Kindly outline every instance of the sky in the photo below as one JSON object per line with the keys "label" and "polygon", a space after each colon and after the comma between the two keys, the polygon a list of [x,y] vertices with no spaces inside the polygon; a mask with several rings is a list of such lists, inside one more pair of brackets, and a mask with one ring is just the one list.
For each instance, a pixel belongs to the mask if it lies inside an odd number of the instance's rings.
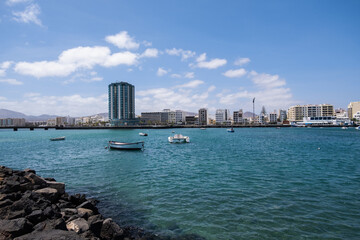
{"label": "sky", "polygon": [[0,108],[21,112],[30,115],[51,114],[76,117],[108,112],[108,84],[115,82],[129,82],[135,86],[136,102],[136,114],[146,111],[161,111],[167,109],[195,112],[206,106],[213,115],[217,109],[252,111],[252,104],[255,97],[255,112],[259,113],[264,105],[268,113],[298,104],[333,104],[335,108],[347,108],[349,102],[360,101],[360,1],[305,0],[301,1],[283,1],[185,0],[128,1],[72,0],[0,0]]}

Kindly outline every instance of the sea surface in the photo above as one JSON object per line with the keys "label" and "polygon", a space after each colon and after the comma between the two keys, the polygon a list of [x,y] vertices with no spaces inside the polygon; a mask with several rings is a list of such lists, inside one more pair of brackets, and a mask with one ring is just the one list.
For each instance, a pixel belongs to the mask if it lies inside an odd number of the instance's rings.
{"label": "sea surface", "polygon": [[[235,133],[229,133],[224,129],[163,129],[141,130],[20,130],[16,132],[11,130],[0,130],[0,164],[16,169],[33,168],[43,177],[53,177],[58,181],[65,182],[67,191],[71,193],[82,193],[100,200],[98,207],[105,216],[113,218],[119,225],[135,225],[157,234],[179,238],[198,239],[360,239],[360,132],[352,128],[345,130],[337,128],[235,128]],[[105,149],[109,140],[128,141],[145,141],[145,151],[119,151]],[[167,138],[173,135],[172,131],[189,136],[192,142],[186,144],[169,144]],[[51,142],[49,138],[67,136],[65,141]],[[150,135],[146,137],[139,136],[138,132],[145,132]]]}

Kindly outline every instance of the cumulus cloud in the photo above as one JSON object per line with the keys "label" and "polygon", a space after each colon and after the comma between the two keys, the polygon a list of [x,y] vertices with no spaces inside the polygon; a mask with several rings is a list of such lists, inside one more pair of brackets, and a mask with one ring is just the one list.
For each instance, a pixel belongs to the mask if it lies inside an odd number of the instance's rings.
{"label": "cumulus cloud", "polygon": [[5,69],[0,69],[0,77],[2,77],[6,75],[6,73]]}
{"label": "cumulus cloud", "polygon": [[174,48],[172,49],[167,49],[165,50],[168,55],[177,56],[181,56],[181,60],[184,61],[188,59],[189,58],[194,57],[196,53],[192,51],[188,50],[178,49]]}
{"label": "cumulus cloud", "polygon": [[24,83],[15,79],[0,79],[0,83],[6,83],[12,85],[21,85]]}
{"label": "cumulus cloud", "polygon": [[20,3],[27,3],[32,1],[30,0],[7,0],[6,3],[8,5],[14,5]]}
{"label": "cumulus cloud", "polygon": [[39,5],[37,4],[32,4],[28,6],[27,6],[24,11],[20,12],[13,12],[11,13],[15,16],[14,17],[13,19],[19,22],[26,23],[34,23],[40,26],[42,26],[42,22],[41,21],[38,17],[39,14],[40,16],[41,11]]}
{"label": "cumulus cloud", "polygon": [[157,71],[157,75],[159,76],[163,76],[167,74],[168,72],[169,71],[162,68],[160,66]]}
{"label": "cumulus cloud", "polygon": [[249,75],[254,83],[259,87],[262,88],[272,88],[281,87],[285,85],[286,85],[286,81],[283,79],[282,79],[277,75],[272,75],[264,73],[260,74],[254,71],[251,71]]}
{"label": "cumulus cloud", "polygon": [[204,81],[198,80],[195,80],[188,82],[184,84],[175,86],[175,88],[195,88],[202,84],[204,84]]}
{"label": "cumulus cloud", "polygon": [[250,62],[251,60],[248,58],[238,58],[234,63],[234,65],[241,66],[242,66]]}
{"label": "cumulus cloud", "polygon": [[106,41],[116,46],[121,49],[129,49],[127,50],[134,49],[138,49],[140,44],[136,42],[135,42],[133,38],[129,36],[127,31],[123,31],[115,35],[110,35],[105,38]]}
{"label": "cumulus cloud", "polygon": [[141,55],[141,57],[154,58],[158,57],[159,51],[155,48],[149,48],[145,50]]}
{"label": "cumulus cloud", "polygon": [[6,108],[25,113],[26,114],[38,115],[45,114],[54,114],[62,116],[67,116],[69,115],[74,117],[81,116],[86,116],[98,113],[107,111],[108,95],[106,94],[94,97],[90,97],[82,96],[78,94],[63,96],[47,96],[39,94],[33,94],[29,93],[31,94],[25,95],[23,99],[15,101],[10,101],[5,99],[1,100],[0,98],[0,108]]}
{"label": "cumulus cloud", "polygon": [[179,74],[171,74],[171,77],[174,78],[180,78],[183,77]]}
{"label": "cumulus cloud", "polygon": [[186,72],[184,77],[187,78],[192,79],[190,78],[194,78],[194,72]]}
{"label": "cumulus cloud", "polygon": [[253,83],[255,87],[255,91],[249,91],[241,89],[235,92],[228,92],[224,91],[217,95],[220,103],[229,107],[237,107],[241,103],[241,108],[245,108],[251,109],[252,100],[255,96],[257,105],[264,106],[271,109],[287,108],[290,105],[297,103],[292,99],[292,94],[290,88],[285,87],[286,83],[285,79],[281,79],[278,75],[273,75],[265,73],[260,74],[254,71],[252,71],[247,75]]}
{"label": "cumulus cloud", "polygon": [[195,64],[196,65],[192,64],[189,66],[194,66],[200,68],[215,69],[219,67],[224,66],[227,62],[227,60],[225,59],[218,59],[220,58],[211,59],[210,61],[206,61],[206,53],[204,53],[200,55],[196,60],[197,63]]}
{"label": "cumulus cloud", "polygon": [[109,47],[96,46],[94,47],[78,47],[64,51],[59,55],[58,60],[54,61],[25,62],[20,62],[16,64],[14,70],[18,73],[33,76],[38,78],[51,76],[62,77],[67,76],[79,69],[92,69],[96,65],[107,67],[111,67],[121,65],[133,65],[137,63],[138,55],[127,51],[111,54]]}
{"label": "cumulus cloud", "polygon": [[[179,109],[197,112],[200,107],[206,107],[210,104],[215,103],[209,97],[209,93],[215,89],[215,86],[210,86],[205,92],[197,87],[205,83],[200,80],[196,80],[184,84],[168,88],[157,88],[140,91],[136,92],[136,106],[139,111],[155,111],[164,109],[169,108],[174,110]],[[155,105],[157,109],[153,109]]]}
{"label": "cumulus cloud", "polygon": [[230,78],[239,78],[245,75],[246,75],[247,71],[243,68],[239,68],[241,69],[230,70],[226,71],[223,75]]}

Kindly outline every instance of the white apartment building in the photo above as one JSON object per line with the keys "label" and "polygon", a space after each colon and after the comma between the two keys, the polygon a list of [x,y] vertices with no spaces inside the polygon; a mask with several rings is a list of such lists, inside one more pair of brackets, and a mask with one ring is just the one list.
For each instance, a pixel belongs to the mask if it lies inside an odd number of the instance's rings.
{"label": "white apartment building", "polygon": [[288,109],[288,120],[291,121],[302,121],[305,116],[305,118],[310,117],[319,117],[334,116],[334,109],[333,105],[328,104],[312,105],[308,104],[310,105],[299,105],[293,106]]}
{"label": "white apartment building", "polygon": [[282,122],[287,119],[287,114],[286,110],[279,110],[279,116],[280,122]]}
{"label": "white apartment building", "polygon": [[222,124],[227,123],[230,119],[230,113],[229,109],[217,109],[216,111],[215,118],[216,124]]}

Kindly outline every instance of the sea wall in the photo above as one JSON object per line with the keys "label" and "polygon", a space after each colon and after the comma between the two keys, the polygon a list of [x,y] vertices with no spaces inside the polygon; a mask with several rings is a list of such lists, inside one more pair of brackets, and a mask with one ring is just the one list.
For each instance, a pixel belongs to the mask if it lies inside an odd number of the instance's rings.
{"label": "sea wall", "polygon": [[19,240],[32,239],[40,239],[44,240],[57,239],[90,239],[94,240],[99,239],[109,240],[116,239],[160,239],[160,237],[149,233],[145,233],[142,229],[134,227],[121,227],[110,218],[106,218],[100,214],[96,206],[98,200],[92,199],[88,199],[83,195],[79,194],[71,195],[65,192],[65,183],[56,182],[54,178],[43,178],[37,175],[35,171],[30,169],[25,169],[24,171],[14,170],[0,165],[0,240],[5,239],[15,239]]}

